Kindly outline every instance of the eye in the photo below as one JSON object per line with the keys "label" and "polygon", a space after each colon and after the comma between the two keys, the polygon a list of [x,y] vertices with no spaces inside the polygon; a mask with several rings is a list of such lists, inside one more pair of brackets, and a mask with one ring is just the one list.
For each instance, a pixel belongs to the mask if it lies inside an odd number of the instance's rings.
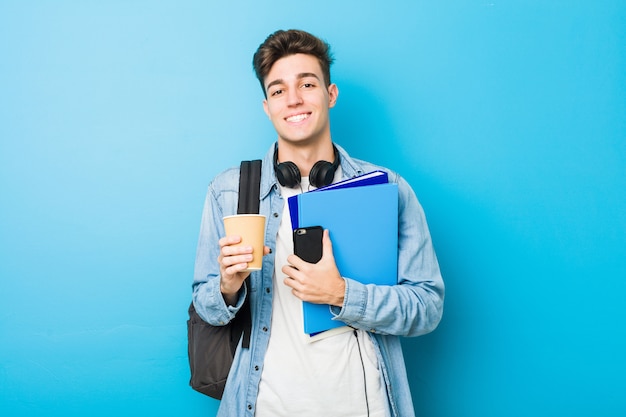
{"label": "eye", "polygon": [[315,87],[315,84],[311,83],[304,83],[303,86],[305,88],[311,88]]}
{"label": "eye", "polygon": [[279,89],[277,89],[272,92],[271,91],[271,96],[277,96],[283,93],[283,90]]}

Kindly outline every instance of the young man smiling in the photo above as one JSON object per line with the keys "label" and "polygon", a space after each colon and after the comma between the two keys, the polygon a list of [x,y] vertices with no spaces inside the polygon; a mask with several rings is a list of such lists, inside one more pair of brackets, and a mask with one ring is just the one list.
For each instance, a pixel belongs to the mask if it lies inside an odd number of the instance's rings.
{"label": "young man smiling", "polygon": [[[414,414],[399,336],[417,336],[432,331],[440,321],[443,307],[444,287],[423,212],[410,186],[397,174],[378,166],[352,158],[331,140],[329,112],[338,99],[338,88],[330,79],[331,55],[327,44],[307,32],[291,30],[275,32],[267,38],[254,54],[253,65],[265,96],[263,107],[279,136],[263,159],[260,212],[267,216],[266,248],[262,271],[244,272],[251,257],[251,247],[233,247],[241,238],[225,235],[221,217],[236,213],[239,169],[230,169],[217,176],[209,186],[203,214],[194,275],[193,298],[196,309],[205,320],[214,325],[226,324],[236,316],[246,298],[250,301],[253,326],[250,349],[238,349],[217,416],[257,416],[407,417]],[[367,286],[342,275],[335,264],[329,232],[324,232],[322,260],[315,264],[307,263],[293,254],[291,226],[286,200],[291,196],[310,189],[372,171],[378,169],[387,170],[390,182],[398,183],[399,197],[398,278],[395,286]],[[303,332],[301,301],[330,305],[335,317],[354,329],[312,343]],[[247,277],[250,281],[250,291],[242,284]]]}

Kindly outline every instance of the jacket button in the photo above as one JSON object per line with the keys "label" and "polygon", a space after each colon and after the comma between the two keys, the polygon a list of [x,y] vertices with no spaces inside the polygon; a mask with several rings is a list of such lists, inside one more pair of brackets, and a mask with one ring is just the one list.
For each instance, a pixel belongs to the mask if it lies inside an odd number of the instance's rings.
{"label": "jacket button", "polygon": [[254,367],[255,371],[258,371],[259,370],[259,366],[258,365]]}
{"label": "jacket button", "polygon": [[268,329],[267,327],[263,327],[262,329],[265,333],[266,331],[267,333]]}
{"label": "jacket button", "polygon": [[273,217],[278,218],[279,216],[279,215],[276,211],[274,214],[273,212]]}

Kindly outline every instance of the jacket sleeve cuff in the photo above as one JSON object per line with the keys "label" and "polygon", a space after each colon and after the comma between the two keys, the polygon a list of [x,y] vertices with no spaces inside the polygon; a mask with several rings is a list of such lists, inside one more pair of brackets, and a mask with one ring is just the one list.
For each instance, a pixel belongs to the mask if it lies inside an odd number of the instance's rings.
{"label": "jacket sleeve cuff", "polygon": [[345,289],[343,307],[330,306],[330,310],[334,317],[333,320],[340,320],[350,326],[352,326],[364,317],[367,301],[368,292],[366,286],[360,282],[347,278],[343,278],[346,284]]}
{"label": "jacket sleeve cuff", "polygon": [[235,316],[242,306],[247,296],[247,289],[244,284],[238,294],[238,298],[236,304],[232,306],[227,305],[221,292],[220,283],[220,279],[217,277],[206,282],[203,287],[194,297],[194,303],[196,310],[201,317],[208,323],[215,326],[224,325],[230,322]]}

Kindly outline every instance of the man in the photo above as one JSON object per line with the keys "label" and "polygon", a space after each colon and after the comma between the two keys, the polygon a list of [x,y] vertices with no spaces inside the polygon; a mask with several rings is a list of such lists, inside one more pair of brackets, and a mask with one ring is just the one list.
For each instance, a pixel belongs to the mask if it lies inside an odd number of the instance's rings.
{"label": "man", "polygon": [[[286,202],[288,197],[326,184],[384,168],[352,158],[331,140],[329,112],[338,99],[338,88],[330,79],[331,55],[327,44],[305,31],[276,31],[267,38],[254,55],[253,64],[265,96],[263,107],[279,136],[262,161],[260,213],[267,215],[266,246],[262,271],[243,272],[252,258],[252,248],[232,246],[240,242],[239,236],[224,236],[222,217],[236,213],[239,172],[235,167],[218,175],[209,186],[204,208],[194,275],[193,300],[199,315],[212,325],[223,325],[234,318],[246,298],[250,300],[253,328],[249,350],[238,348],[217,416],[333,416],[406,417],[414,414],[399,336],[416,336],[430,332],[439,324],[443,309],[444,287],[423,212],[410,186],[398,175],[388,170],[390,182],[398,183],[398,284],[393,286],[368,286],[342,276],[334,261],[331,242],[332,230],[323,232],[323,258],[316,264],[307,263],[293,254],[291,225]],[[301,301],[330,305],[335,318],[354,328],[311,343],[303,331]],[[245,278],[250,280],[250,292],[243,283]]]}

